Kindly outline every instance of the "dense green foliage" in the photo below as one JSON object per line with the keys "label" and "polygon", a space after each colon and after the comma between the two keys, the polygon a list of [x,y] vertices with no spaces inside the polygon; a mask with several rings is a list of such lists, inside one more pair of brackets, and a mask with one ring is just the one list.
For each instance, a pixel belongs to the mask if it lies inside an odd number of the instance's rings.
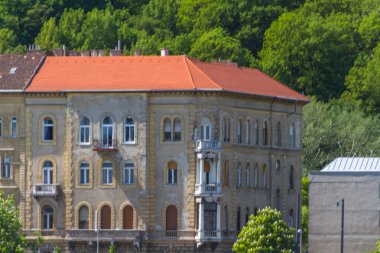
{"label": "dense green foliage", "polygon": [[268,208],[268,207],[258,211],[258,216],[251,215],[248,222],[243,228],[233,246],[233,250],[239,253],[255,253],[268,252],[289,253],[293,252],[294,246],[294,239],[295,231],[292,229],[283,221],[281,212]]}
{"label": "dense green foliage", "polygon": [[359,156],[380,156],[380,136],[379,131],[380,122],[378,117],[370,116],[366,116],[365,114],[356,103],[342,100],[330,102],[329,104],[314,101],[304,107],[303,153],[303,166],[306,172],[313,170],[321,170],[327,163],[340,156],[346,156],[350,157]]}
{"label": "dense green foliage", "polygon": [[26,242],[25,237],[20,235],[22,225],[17,215],[17,210],[15,207],[13,197],[4,198],[2,194],[0,196],[0,252],[10,252],[19,253],[24,252],[24,248],[26,247]]}

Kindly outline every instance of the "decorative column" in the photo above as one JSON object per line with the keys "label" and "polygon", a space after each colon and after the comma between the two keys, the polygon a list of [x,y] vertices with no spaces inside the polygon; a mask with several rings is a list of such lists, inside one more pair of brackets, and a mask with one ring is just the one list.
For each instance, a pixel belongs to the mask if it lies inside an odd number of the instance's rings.
{"label": "decorative column", "polygon": [[216,178],[217,189],[218,193],[220,191],[221,179],[221,164],[220,153],[218,153],[216,160],[217,158],[217,165],[216,163],[217,167],[216,169],[217,173]]}
{"label": "decorative column", "polygon": [[199,229],[198,227],[199,233],[199,239],[204,239],[204,204],[205,203],[201,202],[199,204]]}
{"label": "decorative column", "polygon": [[203,181],[204,165],[204,158],[203,154],[199,154],[198,157],[200,158],[199,162],[200,160],[199,173],[199,183],[201,191],[202,193],[203,191],[203,187],[204,183]]}
{"label": "decorative column", "polygon": [[217,204],[217,228],[216,226],[217,232],[217,238],[220,239],[221,237],[221,206],[219,201]]}

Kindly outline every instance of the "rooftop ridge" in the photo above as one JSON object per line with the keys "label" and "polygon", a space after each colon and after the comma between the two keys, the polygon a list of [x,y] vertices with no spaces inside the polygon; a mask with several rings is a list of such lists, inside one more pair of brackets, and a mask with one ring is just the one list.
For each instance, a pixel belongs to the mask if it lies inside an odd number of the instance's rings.
{"label": "rooftop ridge", "polygon": [[205,73],[193,62],[191,58],[187,57],[185,57],[186,61],[194,66],[196,70],[197,70],[210,81],[212,85],[213,85],[217,88],[221,90],[223,90],[223,87],[222,87],[213,80],[212,80],[210,76]]}

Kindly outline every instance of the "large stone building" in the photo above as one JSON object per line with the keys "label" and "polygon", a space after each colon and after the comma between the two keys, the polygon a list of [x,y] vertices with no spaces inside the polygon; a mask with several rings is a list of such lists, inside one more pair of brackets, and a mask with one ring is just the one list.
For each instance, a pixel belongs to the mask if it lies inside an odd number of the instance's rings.
{"label": "large stone building", "polygon": [[[285,219],[294,227],[299,227],[300,216],[302,108],[309,99],[288,88],[255,69],[243,68],[230,63],[206,63],[184,56],[134,56],[130,57],[47,57],[25,90],[17,94],[24,111],[17,130],[22,138],[20,149],[21,164],[18,158],[11,161],[12,173],[17,176],[15,191],[21,196],[20,211],[26,233],[32,238],[34,232],[40,231],[45,240],[44,250],[48,251],[58,245],[67,252],[94,252],[99,238],[101,253],[113,242],[119,252],[230,252],[238,232],[244,225],[249,215],[266,206],[282,210]],[[0,139],[0,149],[13,146]],[[4,117],[1,108],[0,118]]]}
{"label": "large stone building", "polygon": [[340,252],[341,244],[341,237],[342,199],[344,199],[344,225],[343,247],[345,253],[372,252],[376,247],[376,243],[380,237],[380,158],[358,157],[359,158],[345,157],[341,157],[334,160],[319,172],[314,172],[310,174],[309,199],[309,253]]}

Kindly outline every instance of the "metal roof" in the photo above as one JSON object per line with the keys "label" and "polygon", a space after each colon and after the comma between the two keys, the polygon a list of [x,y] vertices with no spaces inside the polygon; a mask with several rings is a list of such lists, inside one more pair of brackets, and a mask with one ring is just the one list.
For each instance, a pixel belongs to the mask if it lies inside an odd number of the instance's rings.
{"label": "metal roof", "polygon": [[325,172],[380,172],[380,158],[376,157],[358,157],[354,158],[350,157],[338,157],[326,166],[320,171]]}

